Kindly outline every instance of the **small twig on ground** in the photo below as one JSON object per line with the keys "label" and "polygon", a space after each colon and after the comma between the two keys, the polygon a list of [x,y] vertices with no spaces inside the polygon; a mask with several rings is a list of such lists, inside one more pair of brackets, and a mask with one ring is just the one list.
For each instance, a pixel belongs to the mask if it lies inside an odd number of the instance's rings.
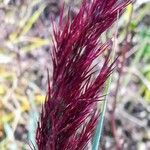
{"label": "small twig on ground", "polygon": [[[128,22],[127,23],[125,31],[126,31],[124,41],[125,41],[124,44],[121,49],[121,53],[120,58],[121,58],[120,63],[118,69],[118,79],[116,85],[116,89],[114,93],[115,93],[114,95],[114,99],[112,103],[112,107],[110,113],[110,119],[112,132],[115,140],[116,146],[116,150],[122,150],[123,143],[121,143],[117,135],[117,128],[115,120],[115,113],[116,105],[118,97],[119,92],[118,94],[118,92],[120,88],[120,85],[121,77],[123,73],[124,67],[126,60],[126,55],[128,44],[128,39],[129,25],[131,21],[132,13],[132,9],[131,11]],[[115,38],[116,40],[116,37]]]}

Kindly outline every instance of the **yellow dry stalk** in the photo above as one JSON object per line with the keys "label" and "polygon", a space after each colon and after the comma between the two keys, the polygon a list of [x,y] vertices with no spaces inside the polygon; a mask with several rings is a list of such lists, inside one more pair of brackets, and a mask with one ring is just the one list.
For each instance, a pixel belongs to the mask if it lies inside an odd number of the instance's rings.
{"label": "yellow dry stalk", "polygon": [[[27,97],[17,96],[16,97],[20,99],[21,103],[21,108],[20,109],[21,113],[27,111],[31,110],[30,109],[30,105],[28,100]],[[0,121],[0,128],[4,123],[12,121],[14,119],[15,115],[12,111],[11,113],[7,113],[5,114],[4,112],[2,116],[1,114],[2,117]],[[45,97],[44,95],[36,94],[35,97],[35,102],[37,106],[40,105],[42,105],[44,103]]]}
{"label": "yellow dry stalk", "polygon": [[45,9],[46,5],[44,2],[37,11],[36,10],[34,14],[32,14],[32,15],[26,22],[23,27],[17,29],[17,31],[16,31],[11,34],[10,33],[9,40],[14,43],[15,43],[19,41],[22,36],[25,36],[32,27],[35,22],[37,21],[44,9]]}

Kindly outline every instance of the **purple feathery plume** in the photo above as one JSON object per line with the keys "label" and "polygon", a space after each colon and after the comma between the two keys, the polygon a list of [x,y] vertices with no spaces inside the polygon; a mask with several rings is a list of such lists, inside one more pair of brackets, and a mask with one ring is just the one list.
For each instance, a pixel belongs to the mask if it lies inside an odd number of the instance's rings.
{"label": "purple feathery plume", "polygon": [[101,100],[102,92],[105,86],[105,82],[108,78],[112,71],[114,63],[112,64],[108,64],[110,59],[109,55],[106,57],[103,65],[98,73],[95,78],[93,78],[93,75],[97,74],[95,70],[96,65],[93,65],[93,61],[111,46],[111,42],[109,41],[102,45],[99,40],[100,35],[110,27],[114,22],[117,18],[117,12],[121,13],[126,6],[130,3],[130,0],[94,0],[90,3],[86,0],[84,0],[80,9],[80,10],[73,20],[68,17],[66,21],[63,20],[63,8],[59,21],[58,28],[53,30],[54,38],[52,55],[53,67],[53,76],[52,83],[48,82],[48,91],[45,102],[42,108],[41,117],[38,126],[36,134],[36,142],[39,150],[81,150],[86,149],[88,144],[92,137],[96,128],[98,120],[100,114],[96,107],[97,101]]}

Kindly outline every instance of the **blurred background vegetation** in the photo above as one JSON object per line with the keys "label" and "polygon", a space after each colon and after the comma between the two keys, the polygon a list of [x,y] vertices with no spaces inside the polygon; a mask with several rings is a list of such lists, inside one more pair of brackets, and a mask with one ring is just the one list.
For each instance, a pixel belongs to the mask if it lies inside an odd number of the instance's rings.
{"label": "blurred background vegetation", "polygon": [[[51,64],[50,51],[52,44],[51,37],[52,31],[51,16],[53,19],[55,24],[58,20],[62,3],[62,0],[0,0],[0,150],[26,150],[30,149],[29,145],[35,144],[35,131],[39,113],[41,109],[41,106],[44,101],[47,84],[47,67],[51,75],[52,69]],[[116,102],[115,111],[116,134],[120,143],[124,143],[124,150],[146,150],[150,149],[150,67],[150,0],[136,0],[133,6],[129,5],[124,13],[120,18],[118,24],[118,30],[116,52],[122,56],[118,61],[118,69],[114,72],[109,97],[108,110],[106,116],[101,144],[101,148],[110,150],[115,149],[116,141],[117,140],[111,129],[112,122],[111,115],[111,108]],[[81,1],[79,0],[65,0],[65,11],[66,15],[69,7],[71,7],[71,13],[72,17],[78,11]],[[107,33],[103,36],[107,37]]]}

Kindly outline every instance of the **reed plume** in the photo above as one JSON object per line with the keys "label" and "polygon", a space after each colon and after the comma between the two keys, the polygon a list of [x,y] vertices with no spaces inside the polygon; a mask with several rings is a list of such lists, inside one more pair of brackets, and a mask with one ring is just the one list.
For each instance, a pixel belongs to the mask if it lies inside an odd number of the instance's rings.
{"label": "reed plume", "polygon": [[130,0],[94,0],[91,2],[84,0],[79,11],[75,16],[73,20],[70,19],[69,14],[66,20],[64,19],[63,10],[62,10],[57,28],[53,26],[53,47],[51,54],[53,64],[53,77],[52,82],[48,81],[48,89],[45,102],[42,108],[42,110],[36,133],[36,142],[39,150],[80,150],[87,149],[88,144],[91,140],[97,125],[100,112],[96,106],[98,101],[102,99],[102,92],[106,82],[114,67],[114,63],[110,64],[110,55],[106,56],[101,68],[97,71],[94,71],[98,64],[92,65],[96,58],[100,56],[105,51],[111,50],[112,44],[111,40],[103,44],[100,42],[99,38],[103,32],[107,30],[114,22],[117,18],[117,13],[121,14],[123,10],[130,2]]}

